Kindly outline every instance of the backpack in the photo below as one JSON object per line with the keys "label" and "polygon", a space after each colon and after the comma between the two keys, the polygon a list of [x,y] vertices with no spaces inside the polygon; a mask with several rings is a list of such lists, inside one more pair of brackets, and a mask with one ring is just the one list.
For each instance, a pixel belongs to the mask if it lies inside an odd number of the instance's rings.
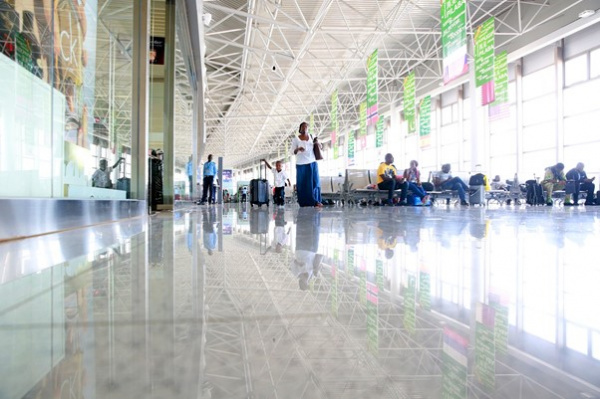
{"label": "backpack", "polygon": [[526,183],[526,203],[530,205],[544,205],[544,201],[543,192],[541,185],[534,180],[527,180]]}
{"label": "backpack", "polygon": [[484,175],[480,173],[479,173],[470,177],[469,181],[469,185],[472,186],[481,186],[485,185],[485,182]]}

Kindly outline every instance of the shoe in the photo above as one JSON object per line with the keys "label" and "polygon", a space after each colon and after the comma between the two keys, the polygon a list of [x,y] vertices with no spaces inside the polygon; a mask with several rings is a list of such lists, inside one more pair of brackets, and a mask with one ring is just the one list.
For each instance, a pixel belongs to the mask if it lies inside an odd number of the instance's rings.
{"label": "shoe", "polygon": [[468,205],[470,204],[465,201],[461,201],[460,205],[463,206],[470,206]]}
{"label": "shoe", "polygon": [[553,202],[551,201],[547,202],[546,201],[546,205],[551,207],[552,205],[553,207]]}
{"label": "shoe", "polygon": [[564,202],[563,205],[566,206],[575,206],[577,205],[571,202]]}
{"label": "shoe", "polygon": [[508,207],[511,203],[511,199],[507,199],[505,203],[506,203],[506,204]]}
{"label": "shoe", "polygon": [[585,202],[584,205],[587,206],[596,206],[599,205],[593,202],[587,203],[589,202]]}
{"label": "shoe", "polygon": [[393,206],[408,206],[408,205],[407,201],[400,201]]}

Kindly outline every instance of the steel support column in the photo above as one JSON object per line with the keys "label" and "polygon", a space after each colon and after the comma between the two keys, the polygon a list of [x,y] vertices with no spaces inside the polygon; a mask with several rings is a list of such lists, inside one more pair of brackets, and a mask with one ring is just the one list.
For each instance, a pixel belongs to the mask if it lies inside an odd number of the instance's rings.
{"label": "steel support column", "polygon": [[150,12],[150,1],[146,0],[134,1],[133,51],[132,70],[132,116],[131,120],[132,126],[132,175],[131,198],[146,201],[148,196],[148,144],[149,140],[148,123],[149,116],[148,109],[149,92],[148,81],[149,71],[148,50]]}

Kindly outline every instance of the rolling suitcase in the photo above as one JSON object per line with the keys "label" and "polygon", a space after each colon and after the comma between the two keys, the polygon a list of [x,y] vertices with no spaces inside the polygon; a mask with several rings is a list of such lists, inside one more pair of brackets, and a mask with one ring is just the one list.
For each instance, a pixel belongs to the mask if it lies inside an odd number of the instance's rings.
{"label": "rolling suitcase", "polygon": [[261,166],[259,179],[254,179],[250,181],[249,190],[250,188],[250,201],[251,207],[254,205],[261,206],[265,203],[269,207],[269,185],[267,180],[262,178],[262,168]]}
{"label": "rolling suitcase", "polygon": [[481,185],[472,185],[468,188],[470,188],[469,193],[469,203],[472,205],[484,205],[485,203],[485,186]]}

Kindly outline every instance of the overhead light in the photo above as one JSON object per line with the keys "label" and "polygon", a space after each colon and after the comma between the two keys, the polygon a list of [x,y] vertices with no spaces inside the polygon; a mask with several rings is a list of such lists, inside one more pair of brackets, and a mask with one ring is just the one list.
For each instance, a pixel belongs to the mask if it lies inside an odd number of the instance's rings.
{"label": "overhead light", "polygon": [[578,15],[580,19],[586,18],[591,16],[595,14],[595,11],[593,10],[586,10],[584,11],[583,11]]}
{"label": "overhead light", "polygon": [[210,24],[212,20],[212,14],[208,13],[204,14],[203,13],[202,17],[204,25],[208,27]]}

